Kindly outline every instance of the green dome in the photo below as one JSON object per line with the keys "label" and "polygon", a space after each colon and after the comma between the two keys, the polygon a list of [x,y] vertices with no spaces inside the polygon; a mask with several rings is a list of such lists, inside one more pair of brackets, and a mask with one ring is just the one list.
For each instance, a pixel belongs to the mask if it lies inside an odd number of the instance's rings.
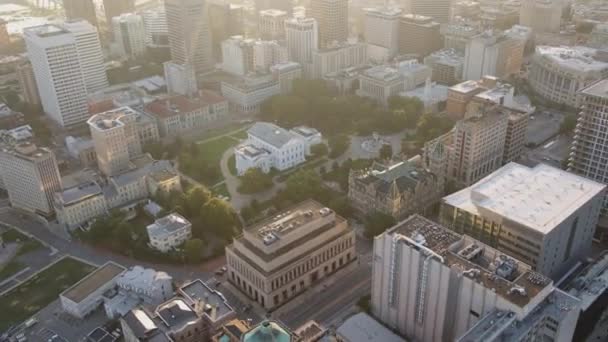
{"label": "green dome", "polygon": [[292,342],[292,336],[290,332],[283,327],[279,323],[272,321],[264,321],[246,333],[245,334],[242,339],[243,342]]}

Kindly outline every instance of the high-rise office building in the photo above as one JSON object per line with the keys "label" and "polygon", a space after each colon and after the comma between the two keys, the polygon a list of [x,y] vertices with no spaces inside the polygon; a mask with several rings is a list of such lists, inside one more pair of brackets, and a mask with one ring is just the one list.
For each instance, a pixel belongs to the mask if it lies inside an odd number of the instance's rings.
{"label": "high-rise office building", "polygon": [[385,52],[387,59],[395,56],[399,48],[399,19],[402,13],[401,9],[394,7],[380,7],[376,8],[369,8],[365,9],[365,30],[364,32],[365,40],[370,46],[370,50],[376,48],[382,49]]}
{"label": "high-rise office building", "polygon": [[254,70],[254,46],[255,40],[251,39],[246,39],[241,36],[234,36],[222,42],[222,69],[227,72],[236,75],[243,76]]}
{"label": "high-rise office building", "polygon": [[207,12],[206,2],[202,0],[165,0],[165,7],[169,32],[169,42],[171,50],[171,57],[174,62],[180,64],[191,64],[195,72],[199,74],[210,71],[213,67],[213,58],[212,43]]}
{"label": "high-rise office building", "polygon": [[36,81],[34,73],[31,63],[27,63],[17,67],[16,72],[20,87],[21,91],[24,101],[30,105],[34,106],[38,106],[41,104],[41,100]]}
{"label": "high-rise office building", "polygon": [[141,13],[144,25],[146,45],[152,47],[169,47],[167,20],[164,6],[160,6],[155,8],[146,10]]}
{"label": "high-rise office building", "polygon": [[289,59],[304,65],[312,62],[313,51],[317,49],[318,45],[318,28],[317,21],[313,18],[306,18],[294,17],[285,21],[286,39]]}
{"label": "high-rise office building", "polygon": [[267,40],[280,40],[284,39],[285,35],[285,21],[288,17],[287,12],[279,10],[273,9],[267,9],[259,12],[258,23],[259,21],[259,34],[262,39]]}
{"label": "high-rise office building", "polygon": [[127,13],[116,17],[112,18],[112,30],[114,37],[114,41],[119,49],[122,56],[133,59],[141,56],[146,53],[146,33],[142,16],[132,13]]}
{"label": "high-rise office building", "polygon": [[106,71],[105,63],[103,57],[103,53],[97,29],[85,20],[75,20],[66,22],[61,26],[71,33],[74,37],[77,45],[78,57],[80,61],[80,66],[84,77],[87,93],[92,93],[108,87],[109,83]]}
{"label": "high-rise office building", "polygon": [[410,0],[410,12],[414,14],[419,15],[430,17],[435,21],[441,23],[447,23],[449,22],[451,6],[452,0]]}
{"label": "high-rise office building", "polygon": [[562,13],[562,7],[565,2],[560,0],[525,0],[521,3],[519,24],[525,26],[529,27],[535,32],[559,32],[560,28]]}
{"label": "high-rise office building", "polygon": [[310,16],[316,20],[318,24],[318,42],[320,48],[326,48],[336,43],[341,43],[347,40],[349,32],[348,25],[348,0],[311,0],[310,7]]}
{"label": "high-rise office building", "polygon": [[95,5],[93,0],[63,0],[63,6],[65,13],[65,15],[68,20],[83,19],[87,20],[91,24],[97,27],[98,23]]}
{"label": "high-rise office building", "polygon": [[12,206],[18,208],[39,214],[47,216],[53,213],[53,199],[54,193],[62,190],[61,178],[54,153],[46,148],[40,148],[32,143],[27,142],[11,146],[0,147],[0,173]]}
{"label": "high-rise office building", "polygon": [[[119,16],[124,13],[130,13],[135,11],[135,0],[103,0],[103,4],[105,13],[106,22],[109,26],[111,22],[113,17]],[[82,0],[75,0],[80,1]]]}
{"label": "high-rise office building", "polygon": [[534,271],[525,263],[470,236],[461,236],[434,222],[415,214],[374,239],[372,273],[371,311],[374,316],[390,328],[396,330],[411,341],[429,342],[434,341],[480,342],[523,341],[571,341],[580,311],[580,301],[555,287],[550,279]]}
{"label": "high-rise office building", "polygon": [[136,111],[128,107],[124,107],[117,109],[94,115],[87,121],[97,156],[98,167],[103,174],[107,176],[113,176],[129,169],[130,160],[142,153],[142,146],[149,141],[157,141],[159,136],[158,128],[155,119],[147,115]]}
{"label": "high-rise office building", "polygon": [[75,37],[67,30],[56,25],[45,25],[24,29],[24,36],[29,57],[31,62],[44,111],[53,121],[64,127],[77,125],[86,121],[88,117],[87,98],[87,88],[80,62],[78,47]]}
{"label": "high-rise office building", "polygon": [[526,262],[538,272],[555,279],[560,279],[572,266],[588,257],[606,189],[605,185],[545,164],[539,164],[532,168],[515,163],[509,163],[473,185],[446,197],[442,200],[440,212],[440,222],[445,226],[459,233],[473,236],[499,250]]}
{"label": "high-rise office building", "polygon": [[258,13],[263,10],[274,9],[280,10],[286,12],[290,17],[293,13],[293,1],[289,0],[254,0],[256,13]]}
{"label": "high-rise office building", "polygon": [[412,54],[424,57],[442,48],[442,42],[440,32],[440,24],[429,17],[411,14],[405,14],[400,18],[399,29],[399,53],[404,54]]}
{"label": "high-rise office building", "polygon": [[232,36],[239,35],[245,35],[245,9],[243,5],[230,4],[219,1],[209,1],[208,8],[209,23],[213,46],[213,54],[216,61],[221,61],[221,42],[222,42]]}
{"label": "high-rise office building", "polygon": [[[608,184],[608,161],[605,157],[608,152],[608,138],[605,133],[608,128],[608,122],[604,121],[605,116],[608,111],[608,79],[604,79],[584,89],[580,92],[581,102],[581,109],[571,149],[568,170],[588,178],[595,180],[604,184]],[[608,196],[604,201],[604,207],[602,211],[602,217],[597,234],[600,239],[605,240],[608,236],[607,222],[608,214]]]}

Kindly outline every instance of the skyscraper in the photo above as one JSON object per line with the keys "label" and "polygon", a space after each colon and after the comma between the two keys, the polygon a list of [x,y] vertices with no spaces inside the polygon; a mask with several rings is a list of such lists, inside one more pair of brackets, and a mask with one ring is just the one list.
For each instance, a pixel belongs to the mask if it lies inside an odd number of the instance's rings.
{"label": "skyscraper", "polygon": [[39,94],[33,69],[31,63],[27,63],[17,67],[16,72],[19,83],[21,89],[21,93],[25,102],[33,106],[39,106],[41,103],[40,94]]}
{"label": "skyscraper", "polygon": [[255,0],[255,8],[257,13],[264,10],[272,9],[276,9],[281,10],[287,12],[290,16],[293,12],[293,2],[290,0]]}
{"label": "skyscraper", "polygon": [[451,0],[410,0],[410,10],[413,14],[426,16],[431,17],[437,22],[442,23],[448,23],[450,14]]}
{"label": "skyscraper", "polygon": [[318,43],[320,48],[325,48],[336,42],[340,43],[346,41],[348,37],[348,0],[311,0],[311,11],[310,16],[317,20],[319,33]]}
{"label": "skyscraper", "polygon": [[280,40],[284,39],[285,35],[285,27],[284,23],[288,16],[287,12],[273,9],[265,10],[259,12],[259,16],[258,20],[259,24],[259,34],[262,39],[267,40]]}
{"label": "skyscraper", "polygon": [[13,207],[44,215],[49,215],[53,213],[53,197],[54,193],[62,190],[61,179],[54,153],[46,148],[39,148],[32,143],[27,142],[12,146],[0,147],[0,173],[9,196],[10,203]]}
{"label": "skyscraper", "polygon": [[165,5],[169,35],[169,42],[171,50],[171,55],[174,62],[180,64],[192,64],[194,71],[198,74],[205,73],[213,68],[213,57],[211,36],[208,21],[206,2],[203,0],[166,0]]}
{"label": "skyscraper", "polygon": [[[103,0],[104,7],[106,19],[106,23],[110,24],[113,17],[119,16],[124,13],[129,13],[135,11],[135,0]],[[82,0],[73,0],[76,1],[84,1]]]}
{"label": "skyscraper", "polygon": [[65,15],[68,20],[80,19],[84,19],[88,21],[91,25],[97,26],[98,22],[96,13],[96,9],[93,0],[63,0],[63,4]]}
{"label": "skyscraper", "polygon": [[399,24],[399,52],[402,54],[415,54],[424,57],[440,49],[442,45],[440,31],[440,24],[429,17],[420,15],[406,14],[401,17]]}
{"label": "skyscraper", "polygon": [[386,52],[386,57],[391,58],[398,52],[399,46],[399,18],[402,12],[401,9],[394,7],[379,7],[377,8],[369,8],[365,9],[365,39],[368,44],[383,50]]}
{"label": "skyscraper", "polygon": [[63,28],[70,32],[75,39],[81,68],[83,74],[87,92],[92,93],[105,88],[109,85],[103,57],[103,53],[97,29],[85,20],[75,20],[63,23]]}
{"label": "skyscraper", "polygon": [[[581,109],[579,116],[578,123],[575,130],[574,140],[572,144],[568,168],[569,170],[585,177],[595,180],[604,184],[608,184],[608,161],[605,156],[608,152],[608,138],[605,133],[608,128],[608,122],[604,119],[608,110],[608,79],[604,79],[584,89],[580,92],[581,98]],[[602,211],[602,218],[600,221],[600,228],[596,234],[600,238],[605,240],[608,236],[606,226],[606,219],[608,216],[608,195],[604,200],[604,207]]]}
{"label": "skyscraper", "polygon": [[81,69],[78,47],[75,36],[65,29],[56,25],[45,25],[24,29],[24,37],[45,113],[54,121],[61,126],[73,126],[85,122],[88,117],[86,82]]}
{"label": "skyscraper", "polygon": [[289,59],[304,65],[312,62],[312,56],[313,52],[318,46],[318,30],[317,21],[313,18],[297,18],[293,17],[285,21],[286,39]]}
{"label": "skyscraper", "polygon": [[559,32],[560,28],[562,12],[562,5],[563,1],[555,0],[523,0],[521,6],[519,24],[525,26],[530,27],[535,32]]}
{"label": "skyscraper", "polygon": [[114,41],[120,49],[122,55],[129,58],[135,58],[143,55],[146,51],[146,33],[144,27],[144,23],[141,15],[131,13],[128,13],[112,18],[112,30],[114,37]]}

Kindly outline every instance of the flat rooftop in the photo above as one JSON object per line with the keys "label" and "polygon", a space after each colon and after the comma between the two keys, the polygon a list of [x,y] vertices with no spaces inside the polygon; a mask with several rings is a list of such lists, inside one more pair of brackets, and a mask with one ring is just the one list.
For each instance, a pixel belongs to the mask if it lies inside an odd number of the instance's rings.
{"label": "flat rooftop", "polygon": [[602,80],[597,82],[582,90],[581,93],[587,95],[595,96],[596,97],[608,98],[608,79],[604,79]]}
{"label": "flat rooftop", "polygon": [[179,230],[192,224],[186,219],[177,213],[173,213],[158,219],[152,224],[146,227],[148,234],[156,236],[162,236],[172,234]]}
{"label": "flat rooftop", "polygon": [[565,171],[544,164],[540,164],[532,168],[515,163],[509,163],[493,173],[471,186],[444,198],[444,202],[450,205],[479,215],[479,209],[487,210],[508,219],[519,223],[542,234],[546,234],[586,203],[606,189],[604,185]]}
{"label": "flat rooftop", "polygon": [[76,203],[82,201],[91,197],[103,194],[101,187],[95,182],[88,182],[64,190],[63,192],[59,193],[59,197],[63,205],[68,205]]}
{"label": "flat rooftop", "polygon": [[456,91],[462,93],[468,93],[484,88],[479,85],[478,81],[473,80],[469,80],[455,85],[450,87],[449,90],[452,91]]}
{"label": "flat rooftop", "polygon": [[79,303],[97,290],[111,281],[125,270],[125,268],[113,262],[108,262],[91,273],[77,283],[63,292],[61,295],[62,296],[76,303]]}
{"label": "flat rooftop", "polygon": [[458,269],[461,274],[468,277],[487,288],[493,289],[497,294],[516,305],[523,307],[548,286],[552,285],[551,280],[546,277],[531,270],[530,266],[511,257],[468,236],[461,236],[438,224],[419,215],[413,215],[389,230],[388,234],[399,234],[407,238],[407,243],[426,247],[442,258],[444,264],[453,269]]}
{"label": "flat rooftop", "polygon": [[581,309],[584,311],[588,309],[595,301],[600,296],[608,290],[608,252],[604,252],[601,257],[583,270],[567,287],[567,292],[571,295],[581,300]]}
{"label": "flat rooftop", "polygon": [[209,316],[213,321],[222,320],[227,316],[235,312],[226,299],[220,292],[213,290],[209,287],[201,280],[198,279],[190,283],[184,285],[179,289],[187,298],[193,302],[201,300],[205,302],[205,306],[204,313]]}
{"label": "flat rooftop", "polygon": [[26,32],[30,32],[41,38],[46,38],[68,33],[68,31],[57,25],[51,24],[47,24],[45,25],[30,27],[25,29]]}
{"label": "flat rooftop", "polygon": [[200,319],[191,307],[181,298],[174,298],[156,308],[156,315],[161,319],[170,330],[179,331],[185,326]]}
{"label": "flat rooftop", "polygon": [[536,46],[536,54],[549,59],[555,63],[564,67],[568,67],[577,71],[582,72],[603,71],[608,69],[608,62],[601,61],[596,58],[597,50],[592,48],[581,46]]}
{"label": "flat rooftop", "polygon": [[397,335],[393,332],[370,316],[362,312],[348,318],[343,324],[338,327],[336,331],[340,336],[345,338],[348,342],[366,342],[370,341],[393,342],[405,342],[405,340]]}
{"label": "flat rooftop", "polygon": [[369,69],[365,70],[362,74],[373,79],[380,81],[388,82],[397,81],[401,79],[401,75],[397,69],[385,66],[377,66]]}

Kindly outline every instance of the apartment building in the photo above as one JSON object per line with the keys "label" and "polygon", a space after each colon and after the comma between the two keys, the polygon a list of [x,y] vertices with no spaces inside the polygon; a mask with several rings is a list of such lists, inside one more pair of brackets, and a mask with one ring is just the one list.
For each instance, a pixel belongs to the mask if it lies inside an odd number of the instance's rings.
{"label": "apartment building", "polygon": [[[581,98],[580,103],[581,105],[574,137],[571,147],[568,170],[582,176],[596,181],[603,184],[608,184],[608,162],[604,156],[608,148],[608,139],[604,133],[608,125],[604,119],[605,114],[608,110],[608,79],[603,79],[584,89],[580,93]],[[608,238],[608,231],[606,219],[608,216],[608,197],[604,199],[604,206],[601,217],[600,226],[597,231],[596,237],[601,240]]]}
{"label": "apartment building", "polygon": [[173,213],[158,219],[152,224],[147,226],[146,228],[150,243],[153,248],[161,252],[166,253],[184,243],[192,237],[192,224],[186,219],[177,213]]}
{"label": "apartment building", "polygon": [[146,143],[160,140],[159,139],[158,127],[154,119],[148,115],[134,110],[129,107],[123,107],[118,109],[112,110],[94,115],[87,122],[89,126],[97,157],[98,166],[103,175],[110,176],[118,174],[129,169],[129,163],[131,159],[142,154],[142,148]]}
{"label": "apartment building", "polygon": [[81,68],[77,43],[75,37],[67,30],[56,25],[45,25],[43,26],[31,27],[24,30],[24,37],[44,112],[54,121],[61,126],[73,126],[84,123],[88,118],[88,114],[86,102],[87,90],[85,79]]}
{"label": "apartment building", "polygon": [[147,39],[143,17],[141,15],[133,13],[126,13],[119,16],[112,18],[112,30],[114,38],[114,42],[121,56],[131,59],[143,56],[147,52],[146,41]]}
{"label": "apartment building", "polygon": [[97,182],[87,182],[64,190],[54,194],[54,208],[59,224],[66,230],[71,231],[83,226],[95,219],[102,216],[108,212],[107,204],[104,195],[103,190]]}
{"label": "apartment building", "polygon": [[45,216],[53,215],[53,194],[63,188],[55,154],[49,149],[41,148],[30,142],[19,143],[0,146],[0,174],[3,185],[7,192],[12,207],[17,208]]}
{"label": "apartment building", "polygon": [[247,131],[248,137],[246,141],[235,147],[236,167],[238,175],[242,175],[248,170],[252,168],[259,168],[262,172],[266,173],[270,172],[272,168],[282,171],[296,166],[306,161],[306,156],[310,155],[311,146],[322,143],[322,136],[317,130],[307,127],[296,127],[289,131],[273,124],[264,122],[257,122]]}
{"label": "apartment building", "polygon": [[310,0],[310,17],[314,18],[318,25],[318,48],[325,48],[335,44],[344,42],[347,40],[349,32],[348,25],[348,0]]}
{"label": "apartment building", "polygon": [[226,247],[228,274],[228,281],[266,309],[273,309],[288,301],[326,277],[345,267],[356,259],[354,231],[349,228],[347,221],[328,208],[310,199],[253,226],[245,228],[242,235],[234,240],[232,244]]}
{"label": "apartment building", "polygon": [[530,85],[535,92],[544,98],[558,104],[563,104],[575,108],[580,107],[579,92],[599,80],[608,77],[608,61],[601,57],[602,53],[596,49],[580,46],[569,47],[563,46],[558,47],[552,46],[537,46],[532,61],[528,78]]}
{"label": "apartment building", "polygon": [[443,180],[423,168],[412,161],[400,161],[383,164],[376,162],[367,170],[351,170],[349,174],[349,182],[348,197],[353,207],[365,214],[371,214],[379,212],[389,215],[397,219],[402,219],[416,213],[425,213],[438,203],[443,193]]}
{"label": "apartment building", "polygon": [[399,54],[406,54],[415,55],[424,57],[442,48],[442,41],[440,33],[440,24],[430,17],[413,14],[406,14],[401,17],[399,25]]}
{"label": "apartment building", "polygon": [[373,315],[388,327],[397,331],[409,340],[422,341],[494,342],[505,341],[547,340],[564,342],[571,341],[580,311],[580,301],[555,287],[550,279],[532,270],[530,266],[470,236],[461,236],[438,224],[415,214],[374,239],[372,270],[371,310]]}
{"label": "apartment building", "polygon": [[[365,29],[364,34],[365,40],[368,45],[368,53],[370,57],[379,60],[388,60],[396,55],[399,50],[399,23],[402,10],[396,7],[375,7],[373,8],[365,8]],[[373,50],[379,50],[375,54]]]}
{"label": "apartment building", "polygon": [[259,24],[259,36],[264,40],[283,40],[285,37],[285,21],[288,17],[287,12],[276,9],[267,9],[259,12],[258,20]]}
{"label": "apartment building", "polygon": [[604,185],[544,164],[531,168],[514,163],[509,163],[473,185],[444,198],[441,205],[440,222],[456,232],[473,236],[501,251],[525,261],[537,271],[554,279],[558,279],[576,263],[585,259],[588,255],[602,205],[605,189]]}
{"label": "apartment building", "polygon": [[228,103],[226,99],[214,92],[206,90],[200,92],[198,97],[188,97],[181,95],[168,97],[163,99],[158,99],[144,106],[143,111],[156,119],[158,126],[159,132],[162,137],[175,137],[182,133],[206,127],[212,123],[226,116],[228,109]]}

